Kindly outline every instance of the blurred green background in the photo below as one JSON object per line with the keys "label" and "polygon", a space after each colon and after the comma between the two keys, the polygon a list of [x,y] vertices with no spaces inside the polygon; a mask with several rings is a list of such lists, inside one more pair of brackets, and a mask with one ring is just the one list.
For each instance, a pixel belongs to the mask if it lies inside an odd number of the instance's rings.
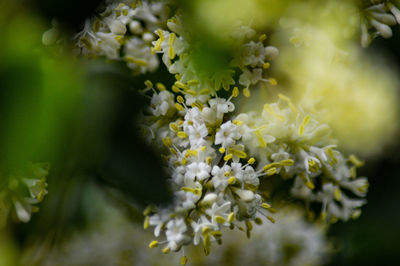
{"label": "blurred green background", "polygon": [[[0,161],[1,173],[19,167],[28,161],[37,162],[50,162],[49,193],[29,224],[11,224],[0,237],[0,265],[14,265],[19,250],[32,242],[46,240],[55,245],[71,232],[86,229],[104,218],[101,202],[93,191],[100,188],[112,202],[125,211],[132,220],[141,222],[140,208],[149,202],[160,203],[168,202],[170,198],[162,169],[157,167],[158,155],[145,146],[135,132],[135,115],[142,107],[143,101],[134,89],[143,87],[143,82],[148,79],[169,80],[169,75],[163,67],[156,73],[138,77],[131,76],[124,66],[116,64],[110,65],[101,60],[93,61],[77,61],[66,51],[61,53],[55,48],[44,48],[41,42],[42,33],[49,28],[51,19],[58,17],[67,32],[78,29],[84,18],[91,14],[99,1],[48,1],[44,0],[30,1],[12,1],[0,0]],[[398,142],[387,148],[380,156],[370,159],[358,174],[369,177],[370,189],[367,197],[368,203],[364,208],[359,220],[334,224],[327,233],[335,252],[328,265],[399,265],[400,214],[398,205],[400,201],[400,156],[398,152],[400,146]],[[398,27],[390,40],[378,39],[365,52],[382,52],[400,69],[400,33]]]}

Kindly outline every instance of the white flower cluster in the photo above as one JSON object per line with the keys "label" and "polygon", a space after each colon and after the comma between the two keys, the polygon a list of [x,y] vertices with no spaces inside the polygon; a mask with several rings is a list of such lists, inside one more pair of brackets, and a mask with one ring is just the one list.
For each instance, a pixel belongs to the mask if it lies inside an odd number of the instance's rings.
{"label": "white flower cluster", "polygon": [[153,31],[160,27],[166,20],[167,12],[164,2],[153,2],[130,0],[108,0],[104,11],[91,18],[86,20],[83,30],[76,34],[75,38],[78,52],[88,57],[104,56],[109,60],[125,61],[128,67],[138,74],[142,74],[148,71],[153,71],[157,69],[159,65],[159,60],[151,51],[151,44],[155,37]]}
{"label": "white flower cluster", "polygon": [[[367,178],[357,178],[356,168],[362,166],[362,162],[353,155],[347,158],[337,150],[336,141],[331,137],[328,125],[319,123],[317,117],[296,105],[287,97],[281,94],[276,102],[265,104],[260,114],[255,112],[236,114],[234,101],[240,94],[250,98],[250,89],[258,88],[262,84],[276,85],[277,81],[266,73],[272,59],[278,55],[278,48],[266,45],[266,34],[259,34],[249,26],[239,23],[235,26],[237,30],[226,34],[226,53],[231,57],[225,66],[206,71],[197,61],[202,44],[183,25],[180,13],[167,20],[165,6],[159,3],[124,1],[109,1],[106,10],[98,17],[87,20],[84,30],[77,34],[77,46],[86,56],[103,55],[112,60],[125,60],[130,68],[139,73],[155,70],[158,66],[158,53],[168,70],[175,78],[175,82],[168,87],[162,83],[145,82],[146,88],[140,92],[151,98],[148,109],[142,119],[141,126],[148,141],[160,151],[165,161],[165,167],[170,177],[169,182],[174,195],[173,203],[168,206],[149,206],[145,211],[144,228],[152,227],[156,237],[161,239],[150,242],[150,247],[163,246],[163,253],[182,250],[185,245],[203,245],[205,254],[209,254],[212,242],[221,244],[224,230],[228,228],[243,231],[250,237],[254,224],[261,224],[264,218],[275,223],[273,215],[277,210],[270,205],[281,201],[301,203],[306,208],[308,216],[331,222],[341,219],[345,221],[358,216],[368,188]],[[399,17],[397,8],[386,2],[369,7],[366,12],[368,18],[363,25],[369,32],[372,25],[385,38],[387,29],[380,24]],[[295,22],[287,19],[286,26],[295,30],[292,41],[296,46],[309,45],[308,37],[312,30],[296,31]],[[184,255],[181,262],[187,262]],[[167,26],[162,28],[161,22]]]}
{"label": "white flower cluster", "polygon": [[[247,155],[240,140],[242,136],[239,126],[235,120],[222,123],[227,114],[234,111],[234,106],[230,99],[214,97],[206,103],[194,102],[190,107],[182,96],[178,96],[176,104],[173,93],[165,90],[153,94],[150,110],[153,116],[147,117],[149,125],[145,130],[150,131],[153,141],[163,144],[168,152],[165,157],[171,177],[171,186],[174,191],[175,199],[173,206],[161,209],[146,218],[145,227],[155,226],[154,232],[157,237],[165,234],[166,242],[163,252],[175,251],[192,242],[196,245],[202,241],[207,255],[209,253],[211,242],[221,242],[221,230],[226,227],[243,229],[243,224],[246,228],[247,234],[250,235],[252,224],[258,214],[266,215],[273,222],[273,217],[267,215],[271,208],[256,191],[259,185],[259,177],[267,174],[262,169],[258,171],[254,168],[255,160]],[[155,241],[150,244],[151,248],[164,242]],[[237,87],[233,92],[233,96],[237,96],[238,92]],[[148,215],[156,209],[149,208]],[[161,98],[164,104],[157,104]]]}
{"label": "white flower cluster", "polygon": [[[356,178],[356,168],[362,166],[362,162],[353,155],[346,159],[336,148],[335,141],[330,135],[330,129],[328,125],[319,123],[311,114],[294,105],[288,97],[279,93],[279,101],[272,104],[265,104],[260,117],[254,114],[241,114],[234,119],[241,122],[240,129],[243,135],[242,139],[249,152],[259,160],[260,167],[264,165],[263,171],[270,174],[277,174],[285,180],[294,180],[290,192],[291,196],[305,200],[308,207],[310,202],[318,202],[322,204],[321,216],[325,219],[326,214],[331,221],[338,219],[347,220],[351,217],[359,215],[359,209],[366,201],[359,199],[352,199],[347,196],[352,194],[359,197],[364,197],[368,188],[368,181],[364,177]],[[294,163],[283,163],[290,161]]]}
{"label": "white flower cluster", "polygon": [[39,209],[35,204],[40,203],[47,193],[46,187],[47,187],[46,179],[49,169],[49,164],[31,164],[23,170],[9,175],[9,178],[2,177],[2,179],[6,181],[5,187],[0,189],[0,229],[6,225],[9,215],[12,214],[14,219],[21,222],[29,222],[33,213],[38,211]]}
{"label": "white flower cluster", "polygon": [[361,28],[361,43],[363,47],[367,47],[372,41],[372,40],[378,36],[382,36],[384,38],[390,38],[392,35],[392,30],[390,27],[400,23],[400,10],[398,9],[399,3],[395,3],[396,1],[388,0],[390,1],[382,0],[378,1],[367,1],[371,3],[367,6],[362,13]]}
{"label": "white flower cluster", "polygon": [[[364,200],[353,199],[345,195],[342,190],[364,197],[369,184],[365,178],[356,178],[356,167],[363,165],[354,155],[347,160],[335,148],[334,141],[329,136],[329,126],[321,124],[292,103],[288,98],[282,95],[277,103],[265,105],[261,115],[251,114],[239,114],[234,120],[229,120],[229,115],[236,108],[230,99],[238,95],[238,88],[234,89],[232,95],[229,99],[214,97],[206,103],[194,102],[190,107],[181,95],[176,97],[162,86],[157,87],[164,89],[159,92],[154,90],[150,112],[152,116],[147,117],[147,134],[153,143],[162,143],[167,148],[165,156],[171,178],[171,186],[175,194],[174,204],[170,207],[158,209],[150,208],[146,212],[145,228],[153,225],[156,237],[165,236],[165,241],[154,241],[150,245],[166,244],[162,252],[176,251],[192,242],[196,246],[201,240],[207,255],[212,242],[221,242],[222,230],[226,228],[245,230],[249,236],[253,227],[251,223],[259,223],[259,214],[274,222],[274,218],[269,214],[276,212],[267,202],[260,187],[261,177],[277,178],[281,180],[289,180],[292,184],[287,197],[303,199],[309,208],[312,202],[321,203],[321,219],[329,218],[332,222],[338,219],[346,220],[360,213],[359,207],[364,204]],[[153,89],[151,83],[147,82],[148,87]],[[189,85],[181,83],[183,88]]]}
{"label": "white flower cluster", "polygon": [[[354,155],[347,159],[336,149],[336,141],[330,137],[330,130],[327,125],[319,123],[313,116],[291,102],[289,98],[280,94],[277,103],[265,104],[262,113],[245,113],[234,116],[235,106],[231,100],[239,96],[241,87],[244,96],[250,97],[249,86],[255,86],[261,81],[276,83],[273,79],[263,79],[264,71],[269,67],[268,56],[278,53],[275,48],[262,44],[266,36],[261,34],[256,43],[251,38],[256,36],[255,31],[246,26],[241,26],[242,35],[233,37],[245,42],[238,45],[240,52],[234,55],[230,65],[233,69],[226,69],[212,76],[202,75],[191,58],[191,47],[185,38],[179,16],[168,20],[167,26],[172,32],[157,29],[158,40],[153,42],[153,52],[161,53],[165,64],[171,74],[175,74],[176,81],[169,90],[164,84],[147,81],[143,93],[153,92],[147,114],[143,119],[143,131],[149,142],[162,152],[166,165],[166,170],[171,177],[170,184],[175,196],[173,204],[166,207],[150,207],[146,209],[144,228],[153,227],[155,236],[164,239],[151,242],[150,247],[164,245],[162,252],[179,251],[185,245],[202,243],[206,255],[210,252],[211,242],[221,243],[224,228],[243,230],[250,237],[254,222],[259,225],[263,216],[273,222],[272,214],[277,211],[269,204],[275,200],[274,193],[283,193],[289,201],[296,199],[304,202],[309,214],[319,213],[322,220],[333,222],[338,219],[347,220],[360,214],[359,207],[364,204],[364,200],[354,199],[349,195],[364,197],[368,187],[366,178],[356,178],[356,168],[363,164]],[[230,98],[217,97],[217,92],[222,88],[228,91],[233,87]],[[268,180],[276,180],[280,183],[290,183],[285,189],[278,186],[269,186]],[[235,67],[241,72],[237,80],[233,78]]]}
{"label": "white flower cluster", "polygon": [[[191,37],[189,32],[186,32],[182,24],[180,16],[177,15],[167,21],[167,26],[170,31],[158,29],[156,32],[158,39],[153,42],[153,52],[162,54],[162,58],[170,73],[178,75],[180,84],[184,84],[188,83],[188,93],[186,98],[189,105],[195,102],[205,103],[214,93],[222,88],[228,92],[234,84],[243,89],[244,95],[250,97],[250,87],[254,87],[261,82],[265,82],[272,85],[277,85],[275,78],[265,78],[265,70],[270,67],[270,61],[274,59],[279,53],[278,49],[272,46],[265,46],[264,42],[267,38],[266,34],[257,34],[255,30],[248,26],[240,23],[236,25],[237,31],[232,32],[227,40],[229,42],[226,47],[235,48],[232,55],[232,59],[226,67],[209,73],[203,69],[199,69],[193,58],[193,50],[188,41]],[[177,92],[183,88],[176,84],[172,91]],[[239,77],[238,80],[233,79],[236,73]]]}

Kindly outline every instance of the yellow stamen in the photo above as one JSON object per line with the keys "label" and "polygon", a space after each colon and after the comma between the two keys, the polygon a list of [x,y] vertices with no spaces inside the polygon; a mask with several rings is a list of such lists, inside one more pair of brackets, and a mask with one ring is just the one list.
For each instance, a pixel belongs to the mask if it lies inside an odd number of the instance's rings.
{"label": "yellow stamen", "polygon": [[292,166],[294,164],[294,160],[290,159],[286,159],[280,162],[280,164],[284,166]]}
{"label": "yellow stamen", "polygon": [[272,86],[276,86],[278,83],[276,79],[274,78],[269,78],[268,80]]}
{"label": "yellow stamen", "polygon": [[149,227],[149,216],[146,216],[144,222],[144,227],[143,225],[144,229],[148,229]]}
{"label": "yellow stamen", "polygon": [[187,85],[179,81],[176,81],[174,84],[175,86],[186,91],[187,89],[188,91],[188,89]]}
{"label": "yellow stamen", "polygon": [[229,148],[228,153],[230,153],[242,159],[246,158],[247,156],[248,155],[244,152],[233,148]]}
{"label": "yellow stamen", "polygon": [[254,222],[258,225],[262,225],[263,223],[262,219],[258,217],[257,216],[254,220]]}
{"label": "yellow stamen", "polygon": [[184,102],[184,100],[182,96],[178,96],[177,98],[177,102],[181,104],[185,103]]}
{"label": "yellow stamen", "polygon": [[178,125],[174,123],[170,123],[169,126],[172,131],[177,132],[179,131],[179,129]]}
{"label": "yellow stamen", "polygon": [[286,120],[285,119],[285,117],[277,113],[272,109],[271,105],[267,104],[264,105],[264,110],[266,111],[278,119],[282,121]]}
{"label": "yellow stamen", "polygon": [[182,91],[175,85],[174,84],[171,88],[173,92],[178,93]]}
{"label": "yellow stamen", "polygon": [[249,96],[250,98],[250,90],[248,88],[244,88],[243,91],[243,95],[248,98]]}
{"label": "yellow stamen", "polygon": [[267,219],[271,221],[273,223],[275,223],[275,219],[271,216],[267,216]]}
{"label": "yellow stamen", "polygon": [[307,181],[305,184],[305,186],[312,190],[316,187],[314,185],[311,181]]}
{"label": "yellow stamen", "polygon": [[336,188],[334,191],[334,197],[336,201],[340,201],[341,197],[341,193],[340,189]]}
{"label": "yellow stamen", "polygon": [[265,148],[267,145],[264,139],[260,130],[255,130],[257,131],[254,131],[255,136],[256,135],[258,141],[261,148]]}
{"label": "yellow stamen", "polygon": [[186,265],[187,261],[187,257],[186,256],[182,256],[180,261],[181,265]]}
{"label": "yellow stamen", "polygon": [[358,168],[358,167],[362,167],[364,164],[364,162],[358,158],[358,157],[353,154],[349,156],[349,159],[352,164]]}
{"label": "yellow stamen", "polygon": [[185,92],[193,96],[196,96],[197,94],[197,92],[193,90],[187,89]]}
{"label": "yellow stamen", "polygon": [[167,147],[171,147],[172,145],[172,141],[170,137],[167,137],[162,139],[163,144]]}
{"label": "yellow stamen", "polygon": [[322,221],[325,221],[326,219],[327,213],[326,212],[322,212],[321,215],[321,217],[320,217]]}
{"label": "yellow stamen", "polygon": [[124,58],[126,62],[134,64],[145,67],[149,64],[147,62],[141,59],[137,59],[132,57],[133,56],[125,56]]}
{"label": "yellow stamen", "polygon": [[168,45],[171,46],[174,44],[176,37],[175,33],[171,33],[169,36]]}
{"label": "yellow stamen", "polygon": [[231,223],[235,220],[235,214],[232,212],[231,212],[228,217],[228,222]]}
{"label": "yellow stamen", "polygon": [[184,139],[182,138],[186,138],[189,136],[183,131],[179,131],[177,134],[178,137]]}
{"label": "yellow stamen", "polygon": [[211,228],[208,226],[204,226],[202,229],[202,234],[205,235],[209,233]]}
{"label": "yellow stamen", "polygon": [[198,93],[201,95],[206,95],[211,93],[211,90],[207,88],[203,89]]}
{"label": "yellow stamen", "polygon": [[197,85],[200,83],[198,80],[191,80],[187,82],[188,86]]}
{"label": "yellow stamen", "polygon": [[304,117],[303,121],[299,127],[298,129],[298,133],[301,137],[304,133],[305,127],[306,127],[310,120],[310,116],[308,115],[305,117]]}
{"label": "yellow stamen", "polygon": [[269,169],[266,171],[267,176],[268,175],[269,176],[273,175],[277,173],[277,169],[274,167]]}
{"label": "yellow stamen", "polygon": [[178,103],[175,103],[175,106],[178,111],[183,111],[184,109],[184,107]]}
{"label": "yellow stamen", "polygon": [[243,124],[243,122],[239,120],[233,120],[233,122],[232,120],[233,124],[237,125],[238,126],[244,125]]}
{"label": "yellow stamen", "polygon": [[251,231],[253,228],[253,226],[251,222],[252,221],[246,220],[245,223],[248,230]]}
{"label": "yellow stamen", "polygon": [[149,248],[153,248],[157,247],[159,243],[157,243],[159,242],[155,240],[151,242],[150,241]]}
{"label": "yellow stamen", "polygon": [[265,209],[270,209],[271,207],[271,205],[267,203],[262,203],[262,205],[261,206]]}
{"label": "yellow stamen", "polygon": [[161,91],[167,90],[166,89],[165,85],[159,82],[157,83],[156,84],[156,88]]}
{"label": "yellow stamen", "polygon": [[239,95],[239,91],[238,87],[234,87],[232,91],[232,96],[234,97],[238,97]]}
{"label": "yellow stamen", "polygon": [[224,160],[226,161],[230,161],[228,160],[232,159],[233,155],[232,154],[228,154],[224,156]]}
{"label": "yellow stamen", "polygon": [[215,216],[215,221],[218,223],[222,224],[226,222],[225,218],[221,216]]}
{"label": "yellow stamen", "polygon": [[170,251],[171,250],[167,247],[166,247],[162,249],[162,253],[165,254],[169,253]]}

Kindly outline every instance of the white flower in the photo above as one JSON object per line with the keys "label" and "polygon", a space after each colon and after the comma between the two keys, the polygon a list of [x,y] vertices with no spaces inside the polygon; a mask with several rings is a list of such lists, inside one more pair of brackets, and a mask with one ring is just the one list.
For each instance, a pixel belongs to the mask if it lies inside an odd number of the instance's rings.
{"label": "white flower", "polygon": [[197,221],[199,222],[191,222],[191,226],[192,226],[194,233],[193,241],[194,245],[198,245],[200,241],[201,238],[204,238],[203,231],[202,233],[203,228],[207,227],[213,229],[213,230],[217,230],[219,228],[212,223],[203,215],[201,215],[199,220]]}
{"label": "white flower", "polygon": [[154,234],[157,238],[159,236],[162,228],[168,220],[170,216],[170,212],[169,212],[165,209],[163,209],[155,214],[154,214],[149,217],[149,223],[151,226],[155,226],[154,230]]}
{"label": "white flower", "polygon": [[258,177],[257,176],[253,167],[252,166],[248,166],[244,169],[243,174],[243,182],[249,184],[253,185],[254,186],[258,186],[260,182]]}
{"label": "white flower", "polygon": [[199,124],[201,125],[195,124],[192,126],[188,126],[187,131],[189,138],[190,144],[194,149],[203,145],[205,141],[204,138],[208,135],[208,131],[206,125],[204,124]]}
{"label": "white flower", "polygon": [[187,166],[187,171],[185,175],[185,177],[190,179],[193,180],[197,177],[197,180],[203,180],[209,177],[211,168],[209,165],[203,162],[193,162]]}
{"label": "white flower", "polygon": [[152,55],[150,46],[145,43],[142,39],[135,37],[131,37],[126,43],[124,47],[125,56],[124,58],[127,63],[128,67],[134,70],[138,70],[139,73],[144,73],[148,71],[155,71],[159,65],[159,61],[156,55]]}
{"label": "white flower", "polygon": [[242,74],[240,75],[239,82],[242,85],[248,88],[250,85],[254,85],[258,83],[261,79],[262,81],[262,69],[260,68],[256,68],[251,71],[247,69],[244,69]]}
{"label": "white flower", "polygon": [[268,46],[266,47],[265,48],[265,58],[270,61],[274,59],[279,55],[279,51],[276,47],[272,46]]}
{"label": "white flower", "polygon": [[348,189],[358,196],[361,197],[365,196],[368,188],[368,181],[366,178],[360,177],[362,178],[357,178],[356,180],[348,181],[345,180],[340,182],[340,185],[344,188]]}
{"label": "white flower", "polygon": [[214,187],[219,190],[222,191],[228,186],[228,180],[230,176],[230,174],[231,168],[227,165],[224,166],[220,168],[219,166],[215,165],[212,170],[211,175],[212,173],[212,180],[211,178]]}
{"label": "white flower", "polygon": [[255,196],[254,192],[250,191],[252,190],[240,189],[235,189],[234,191],[240,198],[242,200],[245,202],[250,202],[254,200]]}
{"label": "white flower", "polygon": [[178,202],[179,206],[179,207],[176,208],[176,211],[183,212],[181,211],[186,211],[192,209],[196,207],[196,205],[195,203],[199,200],[199,196],[191,192],[177,191],[176,193],[175,191],[175,196]]}
{"label": "white flower", "polygon": [[113,19],[107,18],[109,19],[105,19],[105,23],[107,23],[109,27],[111,32],[117,35],[125,35],[125,34],[127,30],[126,26],[124,23],[117,19]]}
{"label": "white flower", "polygon": [[227,99],[221,98],[214,98],[210,100],[209,99],[209,104],[212,109],[216,112],[217,119],[222,119],[222,116],[227,113],[229,112],[233,112],[235,108],[232,102],[225,100]]}
{"label": "white flower", "polygon": [[212,109],[209,107],[204,107],[202,111],[201,110],[202,116],[207,123],[211,124],[215,124],[217,119],[216,114],[213,109]]}
{"label": "white flower", "polygon": [[184,180],[185,173],[186,171],[186,167],[184,166],[179,166],[175,168],[174,168],[172,173],[171,175],[174,182],[179,185],[179,184],[183,184]]}
{"label": "white flower", "polygon": [[101,51],[100,55],[105,55],[106,57],[110,59],[117,60],[119,57],[119,50],[121,46],[120,42],[118,40],[118,35],[111,33],[97,32],[96,35],[97,36],[99,40],[98,45]]}
{"label": "white flower", "polygon": [[237,140],[241,137],[239,133],[238,127],[230,121],[227,122],[221,125],[220,130],[216,133],[215,138],[215,144],[220,144],[225,148],[226,148],[234,144],[236,139]]}
{"label": "white flower", "polygon": [[162,91],[158,94],[153,94],[150,105],[153,115],[158,116],[162,115],[166,115],[169,110],[173,108],[175,103],[173,94],[165,90],[166,91]]}
{"label": "white flower", "polygon": [[218,225],[217,218],[218,217],[222,217],[226,220],[228,217],[231,211],[230,212],[231,206],[231,202],[227,201],[219,205],[217,203],[213,203],[212,207],[211,208],[206,210],[206,212],[211,218],[212,224],[217,225]]}
{"label": "white flower", "polygon": [[203,121],[202,112],[196,107],[192,108],[190,108],[186,113],[184,117],[183,126],[185,131],[188,131],[188,127],[195,125],[200,125],[204,123]]}
{"label": "white flower", "polygon": [[210,205],[214,203],[217,199],[217,194],[213,193],[209,193],[205,195],[202,201],[203,204],[207,204]]}
{"label": "white flower", "polygon": [[136,20],[132,20],[129,24],[129,28],[131,32],[138,35],[142,33],[143,31],[143,29],[140,22]]}
{"label": "white flower", "polygon": [[243,61],[243,65],[250,65],[251,67],[262,66],[263,66],[266,54],[266,51],[263,44],[260,42],[256,43],[252,41],[242,46],[244,55]]}
{"label": "white flower", "polygon": [[207,94],[202,94],[196,93],[196,95],[188,94],[185,95],[186,103],[189,105],[191,105],[196,102],[204,103],[208,101],[211,97],[211,95]]}
{"label": "white flower", "polygon": [[187,227],[186,224],[182,218],[177,218],[179,219],[174,219],[168,222],[166,228],[167,228],[166,233],[167,241],[169,242],[168,245],[169,248],[174,251],[178,249],[182,245],[184,241],[187,241],[187,236],[183,234],[187,231]]}
{"label": "white flower", "polygon": [[321,164],[319,160],[316,157],[308,155],[308,153],[303,150],[301,150],[300,153],[300,157],[302,158],[304,166],[305,169],[308,174],[318,173],[321,167]]}

